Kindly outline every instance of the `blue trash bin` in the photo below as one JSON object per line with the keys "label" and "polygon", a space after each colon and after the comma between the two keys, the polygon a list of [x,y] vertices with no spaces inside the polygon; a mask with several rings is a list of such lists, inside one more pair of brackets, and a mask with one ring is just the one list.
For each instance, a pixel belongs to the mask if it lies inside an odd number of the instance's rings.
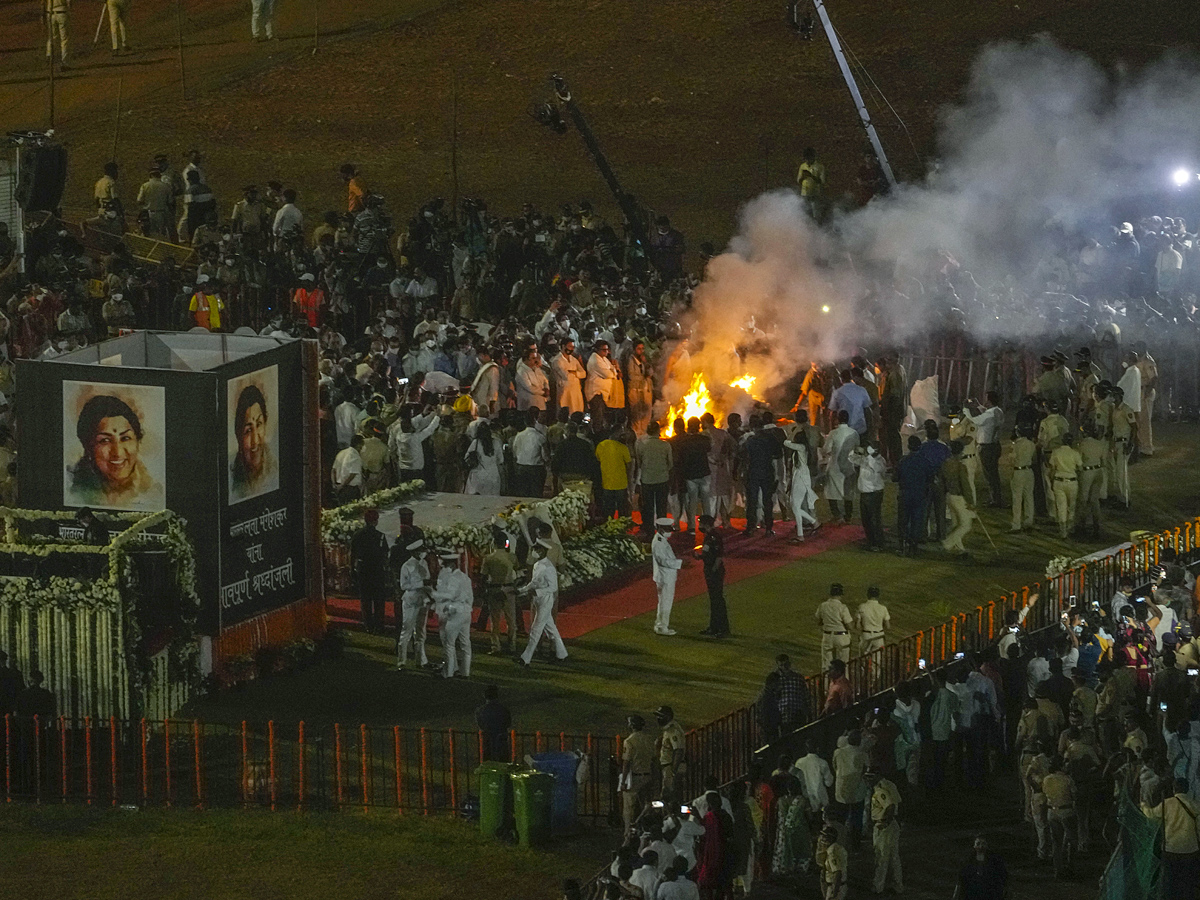
{"label": "blue trash bin", "polygon": [[580,760],[579,755],[573,752],[548,752],[532,755],[531,760],[535,770],[552,775],[554,779],[551,809],[551,831],[556,834],[573,831],[576,824],[576,800],[577,792],[576,773]]}

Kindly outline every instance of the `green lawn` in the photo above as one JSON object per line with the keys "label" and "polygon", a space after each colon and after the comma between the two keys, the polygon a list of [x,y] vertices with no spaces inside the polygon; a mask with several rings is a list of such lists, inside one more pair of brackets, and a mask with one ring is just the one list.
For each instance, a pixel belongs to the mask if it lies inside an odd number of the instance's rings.
{"label": "green lawn", "polygon": [[0,811],[0,842],[4,847],[4,863],[0,867],[0,896],[25,900],[124,900],[129,897],[279,900],[333,900],[337,898],[484,898],[531,900],[559,897],[558,887],[564,877],[589,878],[603,863],[602,854],[585,838],[556,844],[553,852],[524,850],[483,839],[468,823],[437,817],[397,816],[394,812],[307,814],[232,811],[134,810],[9,806]]}
{"label": "green lawn", "polygon": [[[488,680],[501,684],[521,730],[609,733],[623,728],[626,713],[671,703],[685,725],[700,725],[752,700],[778,651],[788,651],[804,671],[816,670],[819,639],[812,616],[831,582],[842,581],[853,607],[870,584],[879,584],[892,614],[894,639],[944,621],[951,612],[966,609],[1042,578],[1048,558],[1061,555],[1077,556],[1126,539],[1131,528],[1166,528],[1200,508],[1200,470],[1190,463],[1195,427],[1162,428],[1159,455],[1132,467],[1135,509],[1115,515],[1109,512],[1103,541],[1094,545],[1060,540],[1049,524],[1034,535],[1008,535],[1008,510],[983,510],[984,520],[1000,550],[993,551],[978,525],[967,540],[975,557],[965,564],[932,550],[916,561],[889,554],[867,554],[852,546],[822,554],[734,584],[727,591],[735,637],[716,643],[695,634],[708,623],[704,595],[678,603],[672,622],[679,636],[665,640],[651,633],[653,613],[616,623],[571,642],[571,660],[563,667],[522,671],[507,658],[485,656],[486,642],[476,639],[473,681],[448,683],[422,675],[396,673],[392,667],[392,639],[354,633],[345,659],[292,676],[278,677],[190,705],[185,714],[213,721],[261,720],[426,725],[433,727],[473,727],[472,713]],[[890,501],[884,514],[893,519]]]}

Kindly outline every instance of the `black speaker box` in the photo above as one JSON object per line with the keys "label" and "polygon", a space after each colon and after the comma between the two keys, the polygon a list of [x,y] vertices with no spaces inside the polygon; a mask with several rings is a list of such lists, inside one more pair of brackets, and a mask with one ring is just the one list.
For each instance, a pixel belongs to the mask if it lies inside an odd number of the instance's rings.
{"label": "black speaker box", "polygon": [[59,144],[49,143],[37,145],[26,145],[19,148],[20,157],[19,176],[15,191],[15,198],[19,206],[25,211],[53,211],[58,208],[64,190],[67,171],[67,149]]}

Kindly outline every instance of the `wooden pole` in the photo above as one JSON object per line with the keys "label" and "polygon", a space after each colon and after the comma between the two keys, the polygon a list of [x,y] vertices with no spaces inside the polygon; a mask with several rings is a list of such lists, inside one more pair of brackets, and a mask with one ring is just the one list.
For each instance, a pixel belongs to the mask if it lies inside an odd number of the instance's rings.
{"label": "wooden pole", "polygon": [[94,48],[98,43],[101,36],[103,26],[107,12],[107,3],[102,1],[101,6],[100,15],[95,34],[93,44]]}
{"label": "wooden pole", "polygon": [[49,78],[49,129],[55,129],[55,87],[53,33],[51,14],[47,8],[45,21],[47,30]]}
{"label": "wooden pole", "polygon": [[320,0],[314,0],[314,42],[312,50],[312,55],[316,55],[319,48],[319,16]]}
{"label": "wooden pole", "polygon": [[183,43],[182,14],[182,0],[176,0],[177,39],[179,64],[181,81],[181,97],[185,102],[187,97],[186,90],[186,76]]}
{"label": "wooden pole", "polygon": [[457,225],[458,218],[459,196],[458,163],[458,108],[459,74],[457,68],[454,74],[452,96],[452,132],[451,155],[452,193],[452,218]]}
{"label": "wooden pole", "polygon": [[112,150],[110,158],[113,162],[117,162],[117,154],[120,123],[120,118],[122,110],[123,90],[123,73],[119,78],[118,94],[114,124],[114,129]]}

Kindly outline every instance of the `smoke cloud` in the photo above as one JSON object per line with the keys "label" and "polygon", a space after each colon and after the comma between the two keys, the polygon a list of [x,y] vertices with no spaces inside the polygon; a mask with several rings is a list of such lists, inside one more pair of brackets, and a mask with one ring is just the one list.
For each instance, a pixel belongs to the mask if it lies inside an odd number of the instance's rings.
{"label": "smoke cloud", "polygon": [[1038,264],[1074,235],[1093,232],[1129,216],[1131,207],[1167,190],[1171,172],[1181,165],[1200,172],[1200,75],[1192,61],[1169,57],[1134,75],[1107,72],[1087,57],[1041,39],[1030,43],[997,45],[984,50],[974,65],[963,103],[943,110],[939,126],[937,164],[921,184],[908,184],[858,210],[836,216],[823,230],[814,227],[792,190],[776,191],[758,197],[743,208],[738,231],[725,252],[711,261],[694,298],[695,333],[705,340],[692,355],[699,368],[726,382],[740,373],[731,348],[748,343],[743,327],[749,315],[770,332],[761,355],[749,365],[764,385],[778,386],[811,359],[842,360],[863,345],[897,344],[936,328],[947,297],[937,274],[949,257],[961,266],[955,320],[980,339],[1029,336],[1047,330],[1063,298],[1047,296]]}

